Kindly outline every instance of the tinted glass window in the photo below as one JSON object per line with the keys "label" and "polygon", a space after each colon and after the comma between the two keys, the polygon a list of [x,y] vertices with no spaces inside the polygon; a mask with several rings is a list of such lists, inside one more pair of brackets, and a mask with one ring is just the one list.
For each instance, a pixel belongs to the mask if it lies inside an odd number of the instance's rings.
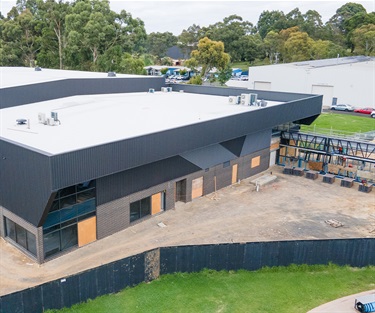
{"label": "tinted glass window", "polygon": [[36,239],[35,235],[29,232],[27,232],[27,246],[28,251],[29,251],[34,255],[36,255]]}
{"label": "tinted glass window", "polygon": [[7,218],[5,219],[6,223],[6,235],[14,241],[16,241],[16,232],[15,223]]}
{"label": "tinted glass window", "polygon": [[132,222],[140,218],[140,201],[138,201],[130,204],[130,222]]}

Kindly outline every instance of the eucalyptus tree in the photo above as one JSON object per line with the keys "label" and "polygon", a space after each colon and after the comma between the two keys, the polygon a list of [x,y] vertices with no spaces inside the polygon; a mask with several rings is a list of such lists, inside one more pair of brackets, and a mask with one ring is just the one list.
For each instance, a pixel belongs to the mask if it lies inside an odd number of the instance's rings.
{"label": "eucalyptus tree", "polygon": [[176,45],[178,41],[177,37],[170,32],[151,32],[147,37],[147,51],[148,53],[156,56],[160,59],[166,56],[166,55],[168,48],[172,47]]}

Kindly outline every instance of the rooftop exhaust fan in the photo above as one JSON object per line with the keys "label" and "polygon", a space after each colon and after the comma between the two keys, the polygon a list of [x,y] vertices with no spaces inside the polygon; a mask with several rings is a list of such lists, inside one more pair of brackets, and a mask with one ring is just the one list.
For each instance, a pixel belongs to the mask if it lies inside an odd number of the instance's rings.
{"label": "rooftop exhaust fan", "polygon": [[42,68],[40,67],[35,67],[35,71],[42,71]]}
{"label": "rooftop exhaust fan", "polygon": [[24,118],[20,119],[17,119],[16,121],[17,125],[25,125],[27,123],[27,119],[22,119]]}
{"label": "rooftop exhaust fan", "polygon": [[116,73],[114,72],[108,72],[107,77],[116,77]]}

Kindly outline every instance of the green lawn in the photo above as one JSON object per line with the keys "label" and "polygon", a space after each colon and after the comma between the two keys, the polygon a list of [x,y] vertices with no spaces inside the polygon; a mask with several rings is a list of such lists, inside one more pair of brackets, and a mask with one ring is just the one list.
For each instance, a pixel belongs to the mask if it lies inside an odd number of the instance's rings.
{"label": "green lawn", "polygon": [[303,313],[319,305],[350,294],[367,290],[375,289],[375,267],[358,268],[340,267],[334,265],[322,266],[293,265],[288,267],[265,268],[258,271],[219,271],[205,270],[199,273],[179,273],[171,275],[165,275],[150,283],[143,283],[133,288],[128,288],[117,294],[103,296],[83,304],[76,305],[71,308],[53,312],[108,313],[125,312],[169,312],[173,313],[180,312],[219,312],[284,313]]}
{"label": "green lawn", "polygon": [[306,126],[302,125],[301,130],[314,130],[314,124],[316,128],[333,129],[333,130],[349,132],[360,132],[362,133],[375,130],[375,119],[367,115],[361,116],[356,116],[345,114],[326,113],[322,113],[310,126]]}

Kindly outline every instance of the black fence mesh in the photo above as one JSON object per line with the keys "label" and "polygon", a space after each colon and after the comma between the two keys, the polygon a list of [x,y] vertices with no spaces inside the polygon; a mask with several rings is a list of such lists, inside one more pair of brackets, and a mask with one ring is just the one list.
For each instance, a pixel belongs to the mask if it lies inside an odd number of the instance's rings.
{"label": "black fence mesh", "polygon": [[369,265],[375,265],[375,238],[364,238],[362,239],[344,239],[258,242],[167,247],[145,252],[70,276],[17,292],[0,297],[0,313],[31,313],[42,312],[48,309],[58,309],[71,306],[106,294],[115,293],[129,286],[134,286],[144,281],[148,281],[155,278],[159,275],[177,272],[196,272],[205,268],[217,270],[236,270],[241,269],[256,270],[266,266],[286,266],[292,264],[326,264],[330,262],[340,265],[349,265],[355,267],[361,267]]}

